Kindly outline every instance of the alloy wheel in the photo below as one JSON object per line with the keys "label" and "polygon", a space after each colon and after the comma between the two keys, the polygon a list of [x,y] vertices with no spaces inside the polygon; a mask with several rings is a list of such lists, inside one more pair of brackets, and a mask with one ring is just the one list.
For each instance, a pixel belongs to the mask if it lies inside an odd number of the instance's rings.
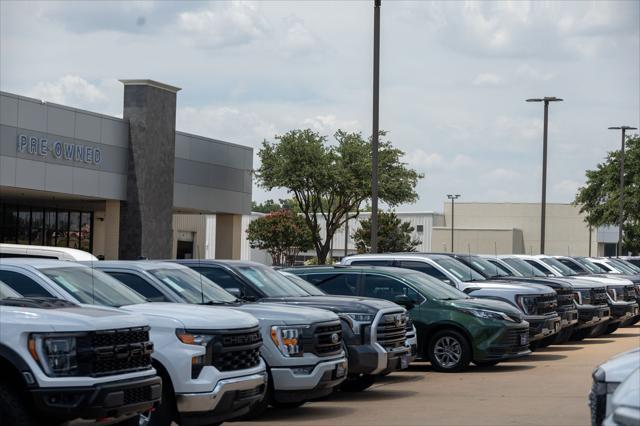
{"label": "alloy wheel", "polygon": [[434,356],[440,365],[444,368],[453,368],[460,362],[462,355],[462,348],[459,341],[455,338],[451,336],[443,336],[437,340],[434,346]]}

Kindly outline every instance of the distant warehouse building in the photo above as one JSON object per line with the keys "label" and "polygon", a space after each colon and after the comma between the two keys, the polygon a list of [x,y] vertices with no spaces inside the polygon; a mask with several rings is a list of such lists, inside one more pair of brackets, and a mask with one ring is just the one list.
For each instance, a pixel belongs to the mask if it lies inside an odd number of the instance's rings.
{"label": "distant warehouse building", "polygon": [[178,250],[192,253],[194,234],[173,229],[174,213],[216,214],[216,238],[214,242],[217,256],[227,258],[240,258],[241,216],[250,213],[251,191],[252,148],[176,131],[176,105],[178,88],[150,80],[121,80],[125,87],[122,119],[4,92],[0,92],[0,242],[80,248],[107,259],[166,258],[175,257]]}

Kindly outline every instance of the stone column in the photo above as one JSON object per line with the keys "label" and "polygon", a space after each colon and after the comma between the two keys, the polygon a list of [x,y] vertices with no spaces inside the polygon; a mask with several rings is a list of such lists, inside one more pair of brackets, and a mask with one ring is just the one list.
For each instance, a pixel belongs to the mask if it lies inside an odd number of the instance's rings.
{"label": "stone column", "polygon": [[119,230],[120,228],[119,258],[124,260],[145,257],[151,259],[171,258],[172,244],[172,224],[175,146],[176,93],[181,89],[151,80],[120,80],[125,85],[123,119],[129,123],[129,156],[127,184],[127,200],[121,203]]}
{"label": "stone column", "polygon": [[242,231],[242,216],[231,214],[216,214],[215,252],[215,259],[230,259],[239,260],[241,255],[241,238],[243,238]]}

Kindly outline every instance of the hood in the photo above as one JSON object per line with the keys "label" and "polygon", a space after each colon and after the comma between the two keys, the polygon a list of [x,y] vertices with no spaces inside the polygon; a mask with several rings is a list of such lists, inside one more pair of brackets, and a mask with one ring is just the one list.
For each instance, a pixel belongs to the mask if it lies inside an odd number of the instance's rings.
{"label": "hood", "polygon": [[[563,280],[552,277],[508,277],[504,279],[506,281],[511,282],[516,284],[523,285],[523,283],[538,284],[544,285],[555,289],[558,288],[562,288],[571,289],[571,285]],[[494,280],[504,281],[503,279],[495,278]]]}
{"label": "hood", "polygon": [[634,284],[630,280],[622,278],[612,278],[604,276],[596,275],[581,275],[579,276],[575,276],[576,279],[598,283],[605,285],[627,285]]}
{"label": "hood", "polygon": [[135,312],[146,316],[152,320],[153,317],[160,317],[169,318],[181,322],[185,328],[204,329],[230,329],[254,327],[259,325],[257,320],[251,315],[231,308],[216,306],[206,306],[176,303],[149,302],[141,304],[124,306],[123,309],[131,312]]}
{"label": "hood", "polygon": [[271,324],[296,325],[312,324],[322,322],[335,321],[339,319],[335,313],[322,309],[316,309],[311,307],[293,306],[285,304],[269,303],[254,303],[252,304],[245,304],[233,309],[251,314],[262,322],[263,320]]}
{"label": "hood", "polygon": [[635,284],[640,284],[640,275],[636,275],[618,274],[604,274],[602,275],[608,278],[616,278],[625,279],[631,281]]}
{"label": "hood", "polygon": [[505,291],[520,294],[544,294],[553,292],[553,289],[544,285],[536,284],[525,285],[521,283],[514,282],[488,281],[483,281],[481,282],[473,282],[467,284],[467,288],[478,288],[492,291]]}
{"label": "hood", "polygon": [[491,299],[469,298],[471,299],[462,299],[451,301],[439,301],[442,303],[459,308],[466,308],[487,309],[502,312],[512,317],[523,318],[523,315],[521,311],[515,307],[505,302]]}
{"label": "hood", "polygon": [[380,309],[391,308],[401,308],[398,304],[384,300],[351,296],[340,296],[325,295],[321,296],[295,297],[264,299],[265,301],[280,302],[302,306],[313,307],[330,310],[337,313],[365,313],[376,314]]}
{"label": "hood", "polygon": [[638,347],[619,354],[611,358],[606,362],[601,365],[597,368],[605,372],[605,382],[614,382],[618,383],[624,381],[634,369],[638,368],[640,357],[640,347]]}
{"label": "hood", "polygon": [[571,277],[554,277],[554,279],[561,280],[571,285],[575,289],[583,289],[600,288],[604,288],[604,285],[598,282],[583,279],[579,279],[573,276]]}
{"label": "hood", "polygon": [[631,407],[636,410],[640,410],[640,386],[640,368],[636,368],[623,382],[615,391],[612,400],[612,411],[619,407]]}
{"label": "hood", "polygon": [[29,322],[32,331],[54,331],[63,332],[82,331],[105,330],[117,328],[125,328],[146,326],[150,323],[143,316],[132,314],[120,309],[98,307],[91,305],[83,305],[74,307],[50,309],[45,309],[14,307],[2,307],[2,324]]}

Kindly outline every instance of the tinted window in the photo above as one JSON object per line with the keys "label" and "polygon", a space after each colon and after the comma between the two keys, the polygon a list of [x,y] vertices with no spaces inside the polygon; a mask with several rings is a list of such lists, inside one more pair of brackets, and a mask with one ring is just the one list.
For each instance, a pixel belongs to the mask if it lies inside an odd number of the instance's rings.
{"label": "tinted window", "polygon": [[358,274],[354,273],[313,273],[305,276],[305,279],[318,287],[323,291],[329,294],[338,295],[344,295],[353,296],[357,295],[357,290]]}
{"label": "tinted window", "polygon": [[306,277],[303,275],[299,276],[292,273],[282,273],[284,276],[302,289],[308,293],[313,296],[318,296],[325,295],[325,293],[317,287],[315,286],[305,279]]}
{"label": "tinted window", "polygon": [[384,299],[391,301],[395,300],[397,296],[406,296],[416,303],[422,303],[425,299],[414,290],[404,283],[391,277],[373,274],[364,274],[365,285],[364,296],[369,297]]}
{"label": "tinted window", "polygon": [[509,269],[498,261],[494,259],[488,259],[486,260],[495,266],[495,267],[503,272],[507,275],[510,276],[515,276],[514,272]]}
{"label": "tinted window", "polygon": [[484,281],[485,279],[482,275],[474,270],[468,266],[457,260],[452,258],[436,258],[435,261],[438,265],[445,269],[450,273],[455,276],[460,280],[464,282],[477,281]]}
{"label": "tinted window", "polygon": [[450,279],[442,272],[431,264],[425,262],[415,261],[403,261],[405,260],[397,262],[399,267],[413,270],[421,272],[440,280],[448,284],[452,284]]}
{"label": "tinted window", "polygon": [[378,266],[392,266],[393,264],[393,260],[355,260],[351,262],[348,264],[353,265],[359,265]]}
{"label": "tinted window", "polygon": [[243,283],[226,271],[221,268],[213,267],[197,266],[199,267],[193,267],[192,269],[202,274],[212,281],[225,289],[230,289],[234,288],[240,290],[244,289]]}
{"label": "tinted window", "polygon": [[239,266],[235,268],[240,274],[268,297],[284,297],[289,296],[294,297],[305,296],[309,296],[309,294],[283,276],[283,275],[268,267],[264,266],[255,266]]}
{"label": "tinted window", "polygon": [[118,272],[108,272],[108,274],[115,278],[133,290],[147,298],[149,301],[158,302],[167,302],[169,301],[163,294],[144,279],[134,274]]}
{"label": "tinted window", "polygon": [[613,269],[609,267],[609,266],[602,262],[591,262],[593,263],[597,266],[601,268],[603,272],[611,272]]}
{"label": "tinted window", "polygon": [[527,259],[524,259],[525,262],[538,269],[548,275],[555,275],[550,268],[547,267],[536,261]]}
{"label": "tinted window", "polygon": [[0,281],[4,282],[5,284],[16,292],[25,297],[55,297],[40,286],[39,284],[30,278],[22,274],[10,271],[4,271],[0,271]]}
{"label": "tinted window", "polygon": [[506,263],[517,271],[523,276],[527,277],[538,276],[544,277],[548,274],[537,268],[537,264],[533,263],[526,262],[519,258],[503,258],[502,261]]}
{"label": "tinted window", "polygon": [[569,276],[576,275],[575,271],[561,263],[557,259],[553,258],[546,258],[546,257],[541,259],[544,263],[548,265],[552,268],[557,271],[564,276]]}
{"label": "tinted window", "polygon": [[557,259],[558,261],[567,267],[578,273],[587,272],[583,267],[577,264],[573,261],[569,259],[563,258],[559,258],[561,259]]}
{"label": "tinted window", "polygon": [[231,295],[222,288],[204,276],[189,268],[160,268],[147,271],[164,284],[171,291],[188,303],[205,303],[209,302],[218,303],[235,303],[236,297]]}

